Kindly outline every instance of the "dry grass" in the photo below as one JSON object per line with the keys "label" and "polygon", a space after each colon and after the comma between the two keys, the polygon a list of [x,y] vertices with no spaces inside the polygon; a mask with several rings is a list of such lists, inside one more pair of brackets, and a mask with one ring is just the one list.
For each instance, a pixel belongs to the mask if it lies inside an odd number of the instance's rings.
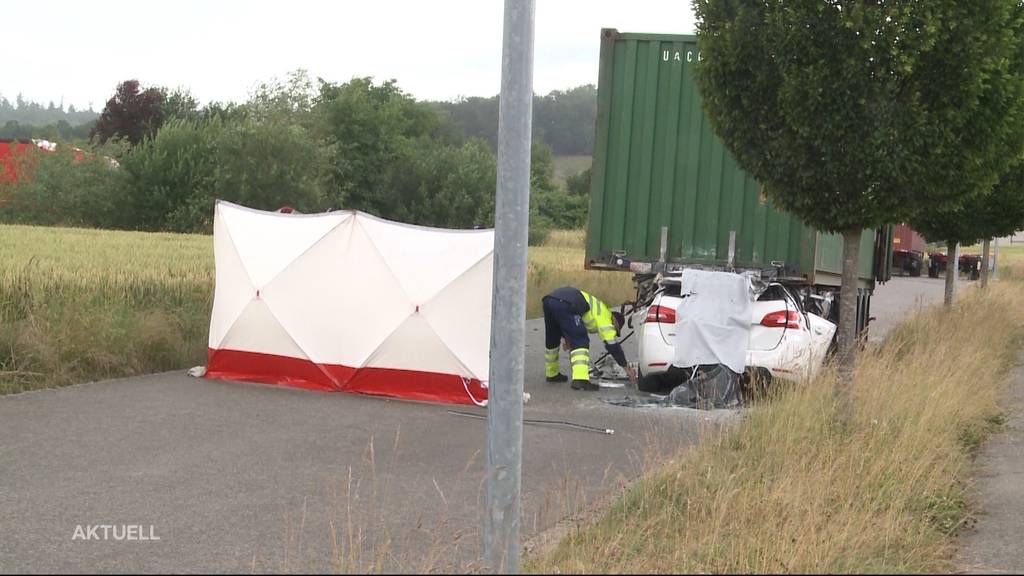
{"label": "dry grass", "polygon": [[616,306],[634,297],[634,290],[630,274],[623,272],[610,272],[590,271],[584,269],[584,231],[553,231],[543,246],[529,247],[527,290],[527,318],[536,318],[542,314],[541,299],[545,294],[558,287],[569,285],[580,288],[597,296],[610,305]]}
{"label": "dry grass", "polygon": [[213,267],[210,237],[0,225],[0,394],[107,378],[174,369],[202,363],[205,357],[207,331],[212,300]]}
{"label": "dry grass", "polygon": [[896,328],[882,344],[864,353],[855,373],[856,412],[849,426],[836,425],[830,390],[836,376],[829,374],[809,385],[778,388],[775,397],[752,408],[740,425],[651,470],[622,496],[606,515],[528,562],[530,572],[688,572],[804,572],[827,573],[864,572],[890,573],[951,571],[952,534],[970,517],[965,488],[972,454],[1000,416],[997,401],[1003,378],[1019,347],[1018,337],[1024,317],[1023,288],[1003,281],[984,293],[975,291],[948,312],[936,307],[917,314]]}

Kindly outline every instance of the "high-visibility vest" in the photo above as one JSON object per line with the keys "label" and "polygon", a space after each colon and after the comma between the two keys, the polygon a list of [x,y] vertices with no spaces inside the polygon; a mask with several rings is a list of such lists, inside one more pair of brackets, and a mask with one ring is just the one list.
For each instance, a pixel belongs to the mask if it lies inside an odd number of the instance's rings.
{"label": "high-visibility vest", "polygon": [[617,333],[613,322],[612,311],[606,304],[596,297],[582,290],[579,291],[590,308],[581,318],[588,332],[598,334],[603,341],[607,343],[613,343],[617,342]]}

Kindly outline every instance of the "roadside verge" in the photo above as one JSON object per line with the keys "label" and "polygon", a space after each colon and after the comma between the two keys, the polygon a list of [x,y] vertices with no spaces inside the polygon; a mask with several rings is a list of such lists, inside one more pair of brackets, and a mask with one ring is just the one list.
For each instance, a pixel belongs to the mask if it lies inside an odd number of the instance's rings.
{"label": "roadside verge", "polygon": [[1002,283],[964,296],[952,310],[933,307],[914,315],[895,328],[885,341],[863,353],[855,374],[855,412],[849,426],[836,426],[831,391],[835,376],[831,372],[806,385],[777,386],[772,398],[751,408],[741,424],[650,470],[595,521],[579,527],[552,549],[528,559],[527,568],[535,572],[929,572],[952,571],[955,557],[954,535],[969,517],[968,482],[973,457],[986,434],[1001,421],[998,400],[1009,368],[1017,352],[1024,313],[1024,289],[1015,283]]}

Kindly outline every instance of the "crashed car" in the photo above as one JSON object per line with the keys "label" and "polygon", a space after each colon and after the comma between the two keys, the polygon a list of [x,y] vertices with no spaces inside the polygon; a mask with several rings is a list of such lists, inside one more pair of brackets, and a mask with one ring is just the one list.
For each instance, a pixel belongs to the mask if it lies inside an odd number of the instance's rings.
{"label": "crashed car", "polygon": [[[750,305],[750,327],[745,366],[747,374],[756,374],[763,379],[767,377],[797,380],[813,377],[823,364],[836,330],[836,325],[815,313],[808,311],[795,291],[777,282],[769,282],[759,285],[753,281],[754,300]],[[659,288],[651,303],[641,315],[643,321],[638,330],[639,339],[639,370],[642,375],[651,375],[668,370],[677,356],[675,347],[678,312],[683,301],[681,290],[681,274],[664,276],[659,282]]]}

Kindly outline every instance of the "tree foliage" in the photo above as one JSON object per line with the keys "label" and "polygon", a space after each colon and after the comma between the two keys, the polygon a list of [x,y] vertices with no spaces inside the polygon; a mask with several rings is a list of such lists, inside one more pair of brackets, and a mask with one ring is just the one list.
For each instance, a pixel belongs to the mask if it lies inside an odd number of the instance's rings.
{"label": "tree foliage", "polygon": [[182,216],[190,211],[189,206],[213,194],[213,183],[217,170],[216,142],[222,126],[216,122],[201,126],[185,120],[176,120],[168,123],[154,136],[135,148],[120,161],[130,195],[134,227],[145,230],[163,230],[190,231],[199,227],[183,226]]}
{"label": "tree foliage", "polygon": [[174,120],[179,120],[196,121],[200,118],[199,104],[198,100],[187,89],[179,88],[174,90],[160,89],[162,96],[162,108],[161,113],[163,122]]}
{"label": "tree foliage", "polygon": [[[160,97],[160,111],[148,122],[133,122],[132,126],[150,126],[133,146],[125,134],[124,146],[105,149],[119,161],[119,169],[109,170],[105,188],[74,182],[74,165],[59,174],[39,176],[39,187],[13,192],[22,206],[44,206],[47,196],[54,200],[51,214],[35,209],[4,213],[4,219],[51,224],[65,223],[164,231],[207,232],[211,229],[214,204],[217,198],[271,211],[286,205],[304,213],[335,209],[358,209],[389,219],[430,226],[462,228],[492,225],[497,174],[495,154],[484,140],[462,137],[433,107],[408,95],[393,81],[378,83],[369,78],[355,78],[346,83],[314,82],[302,70],[258,85],[245,103],[211,103],[202,108],[186,89],[149,88]],[[535,142],[531,174],[534,228],[538,230],[583,226],[587,208],[586,197],[565,193],[554,180],[554,160],[549,146]],[[95,196],[95,201],[117,206],[118,219],[65,217],[64,207],[77,186]],[[140,91],[137,85],[120,85],[115,106],[108,106],[103,126],[133,104]]]}
{"label": "tree foliage", "polygon": [[23,126],[43,126],[56,125],[62,121],[66,122],[71,126],[91,125],[98,117],[98,113],[92,110],[78,110],[73,104],[66,107],[62,104],[56,105],[52,102],[47,105],[24,99],[19,93],[13,103],[0,94],[0,125],[14,122]]}
{"label": "tree foliage", "polygon": [[424,105],[402,91],[393,80],[376,85],[371,78],[355,78],[349,82],[338,86],[322,81],[314,112],[323,132],[324,139],[332,149],[331,172],[333,193],[331,200],[336,206],[344,206],[381,215],[393,213],[401,201],[389,184],[394,165],[416,146],[429,145],[426,141],[437,125],[437,117]]}
{"label": "tree foliage", "polygon": [[[593,85],[583,85],[563,91],[553,91],[545,96],[535,95],[533,102],[533,138],[547,145],[558,155],[591,155],[593,148],[597,101],[597,88]],[[499,98],[494,96],[489,98],[471,97],[452,102],[436,102],[431,105],[437,110],[445,124],[464,137],[480,138],[487,142],[493,150],[497,150]]]}
{"label": "tree foliage", "polygon": [[588,197],[590,193],[592,178],[592,168],[588,168],[578,173],[570,176],[566,178],[566,191],[572,195]]}
{"label": "tree foliage", "polygon": [[108,101],[93,129],[92,136],[102,144],[113,138],[124,138],[133,145],[138,145],[145,137],[154,135],[163,123],[165,99],[164,92],[158,88],[150,88],[143,90],[137,80],[132,79],[123,82],[117,86],[115,93]]}
{"label": "tree foliage", "polygon": [[1024,158],[1006,172],[990,192],[973,197],[954,209],[938,210],[925,210],[918,214],[913,223],[914,228],[930,242],[939,241],[970,245],[982,240],[1009,235],[1024,228]]}
{"label": "tree foliage", "polygon": [[852,0],[805,2],[760,2],[752,0],[695,0],[699,47],[695,73],[711,124],[744,169],[762,182],[774,203],[816,228],[843,234],[843,260],[837,336],[843,382],[836,390],[841,415],[849,415],[852,396],[848,382],[856,351],[856,303],[853,297],[856,285],[860,230],[913,218],[919,209],[946,210],[991,187],[1013,158],[1019,156],[1024,126],[1024,5],[1018,0],[930,0],[926,2],[860,2]]}
{"label": "tree foliage", "polygon": [[578,229],[585,225],[588,208],[588,197],[569,194],[559,188],[554,180],[554,160],[552,150],[542,142],[533,140],[531,151],[530,226],[535,243],[542,242],[546,235],[545,230],[558,229]]}
{"label": "tree foliage", "polygon": [[389,218],[431,226],[451,228],[470,228],[476,226],[493,227],[496,177],[496,163],[494,155],[482,140],[473,139],[461,146],[431,146],[427,141],[413,148],[410,154],[399,161],[389,183],[395,203],[389,211]]}
{"label": "tree foliage", "polygon": [[1006,166],[1024,124],[1024,77],[1020,74],[1022,46],[1021,4],[1016,0],[900,2],[868,3],[836,0],[819,2],[773,3],[726,0],[696,0],[701,57],[697,77],[712,125],[744,168],[766,185],[767,193],[781,206],[821,230],[842,231],[872,227],[909,218],[918,206],[954,206],[964,196],[991,186]]}
{"label": "tree foliage", "polygon": [[22,160],[25,165],[17,171],[23,176],[16,182],[0,182],[0,222],[11,223],[117,228],[126,227],[132,217],[125,188],[121,185],[120,172],[110,158],[120,153],[120,145],[111,144],[84,155],[68,145],[58,145],[53,152],[31,148]]}
{"label": "tree foliage", "polygon": [[228,124],[215,119],[205,123],[176,120],[165,125],[152,140],[134,149],[123,162],[137,227],[150,230],[191,231],[210,231],[215,200],[222,199],[265,210],[274,210],[287,205],[304,212],[319,211],[323,206],[326,161],[323,151],[303,127],[295,125],[277,125],[252,119]]}

